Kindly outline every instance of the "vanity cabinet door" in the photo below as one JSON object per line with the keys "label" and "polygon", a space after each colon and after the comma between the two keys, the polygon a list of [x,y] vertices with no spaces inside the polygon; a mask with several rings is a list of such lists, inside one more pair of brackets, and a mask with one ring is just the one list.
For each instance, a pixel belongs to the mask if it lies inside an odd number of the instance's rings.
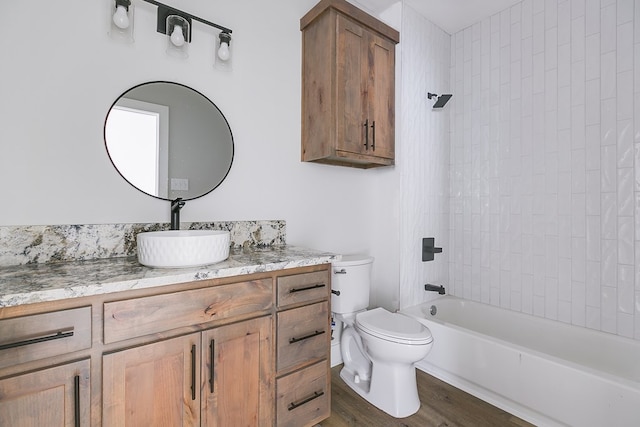
{"label": "vanity cabinet door", "polygon": [[25,427],[58,426],[63,427],[89,426],[90,402],[90,360],[83,360],[12,377],[0,380],[0,426]]}
{"label": "vanity cabinet door", "polygon": [[165,426],[169,427],[200,426],[200,332],[103,355],[103,427],[138,426]]}
{"label": "vanity cabinet door", "polygon": [[272,369],[272,316],[267,316],[209,330],[202,333],[203,364],[202,369],[202,425],[222,427],[231,426],[271,426],[274,416]]}

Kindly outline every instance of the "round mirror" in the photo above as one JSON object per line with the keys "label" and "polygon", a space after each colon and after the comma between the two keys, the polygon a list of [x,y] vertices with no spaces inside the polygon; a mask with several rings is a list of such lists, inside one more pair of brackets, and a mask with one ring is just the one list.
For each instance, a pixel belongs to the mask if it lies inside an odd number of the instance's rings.
{"label": "round mirror", "polygon": [[151,196],[167,200],[191,200],[207,194],[219,186],[226,177],[232,165],[234,153],[233,137],[228,122],[217,106],[198,91],[177,83],[159,81],[146,83],[131,88],[119,97],[110,108],[105,121],[104,134],[106,149],[113,164],[124,179],[137,189]]}

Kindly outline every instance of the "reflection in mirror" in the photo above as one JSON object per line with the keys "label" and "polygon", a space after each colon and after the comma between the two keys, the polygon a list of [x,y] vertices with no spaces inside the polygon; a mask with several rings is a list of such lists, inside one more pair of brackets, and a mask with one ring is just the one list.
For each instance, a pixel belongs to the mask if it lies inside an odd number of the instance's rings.
{"label": "reflection in mirror", "polygon": [[195,90],[179,84],[167,82],[152,82],[137,86],[124,93],[111,107],[105,123],[105,142],[109,157],[120,174],[132,185],[144,193],[161,199],[172,200],[179,198],[189,200],[203,196],[219,186],[230,170],[234,153],[233,139],[229,125],[219,109],[207,98]]}

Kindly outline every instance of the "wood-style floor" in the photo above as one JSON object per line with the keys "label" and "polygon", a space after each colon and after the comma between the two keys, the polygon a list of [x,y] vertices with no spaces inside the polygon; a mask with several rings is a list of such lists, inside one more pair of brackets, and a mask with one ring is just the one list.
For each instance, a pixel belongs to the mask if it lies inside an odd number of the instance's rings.
{"label": "wood-style floor", "polygon": [[332,368],[331,417],[321,423],[321,427],[351,427],[355,426],[370,427],[380,426],[389,427],[451,427],[455,426],[474,427],[499,427],[503,426],[522,427],[534,426],[473,396],[417,369],[418,389],[421,402],[421,407],[417,413],[409,417],[402,419],[393,418],[364,400],[348,387],[338,375],[342,365]]}

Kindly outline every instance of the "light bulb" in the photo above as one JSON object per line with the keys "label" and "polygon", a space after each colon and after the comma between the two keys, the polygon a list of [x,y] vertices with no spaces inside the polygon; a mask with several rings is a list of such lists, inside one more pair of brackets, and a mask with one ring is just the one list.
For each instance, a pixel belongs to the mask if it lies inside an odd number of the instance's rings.
{"label": "light bulb", "polygon": [[221,42],[220,45],[218,52],[218,56],[221,60],[226,61],[230,58],[230,54],[229,45],[227,42]]}
{"label": "light bulb", "polygon": [[171,41],[176,47],[180,47],[184,45],[185,41],[184,35],[182,30],[182,26],[178,25],[174,25],[173,31],[170,37]]}
{"label": "light bulb", "polygon": [[122,29],[126,29],[129,27],[130,23],[126,8],[122,5],[118,5],[112,19],[114,23],[118,28]]}

